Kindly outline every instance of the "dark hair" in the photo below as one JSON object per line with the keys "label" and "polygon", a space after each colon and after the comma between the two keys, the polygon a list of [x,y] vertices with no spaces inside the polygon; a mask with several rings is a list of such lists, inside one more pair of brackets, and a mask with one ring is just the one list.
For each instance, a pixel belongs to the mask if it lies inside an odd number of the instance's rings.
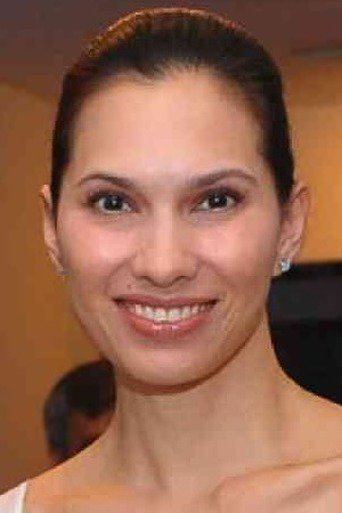
{"label": "dark hair", "polygon": [[71,414],[76,411],[81,413],[90,418],[95,418],[105,413],[110,410],[114,410],[116,399],[114,375],[114,370],[112,364],[105,360],[97,360],[77,367],[66,374],[58,381],[49,394],[45,402],[43,413],[44,424],[48,445],[51,451],[52,451],[60,456],[61,461],[67,458],[69,450],[69,440],[68,436]]}
{"label": "dark hair", "polygon": [[92,41],[89,47],[65,76],[56,121],[53,138],[51,187],[53,206],[56,214],[64,170],[70,158],[70,152],[72,125],[84,99],[109,79],[123,73],[149,80],[159,79],[176,69],[207,68],[222,79],[236,83],[244,94],[259,122],[262,132],[262,153],[273,173],[279,202],[284,203],[288,200],[294,180],[293,175],[294,162],[291,148],[287,115],[284,103],[281,76],[276,64],[260,44],[240,27],[223,16],[202,9],[174,8],[157,8],[138,11],[120,19]]}

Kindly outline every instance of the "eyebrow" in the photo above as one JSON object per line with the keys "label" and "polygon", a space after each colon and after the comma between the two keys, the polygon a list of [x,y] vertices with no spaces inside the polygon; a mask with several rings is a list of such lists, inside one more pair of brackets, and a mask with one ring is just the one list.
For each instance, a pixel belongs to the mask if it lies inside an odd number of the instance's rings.
{"label": "eyebrow", "polygon": [[[238,168],[230,168],[228,169],[220,169],[198,176],[198,175],[187,178],[185,182],[185,187],[192,189],[199,189],[203,187],[212,185],[217,182],[225,178],[232,177],[236,177],[244,179],[254,185],[258,184],[256,177],[250,173]],[[113,185],[130,190],[134,191],[139,189],[139,186],[133,181],[125,177],[107,172],[94,172],[82,178],[79,182],[80,185],[93,180],[100,180],[108,182]]]}

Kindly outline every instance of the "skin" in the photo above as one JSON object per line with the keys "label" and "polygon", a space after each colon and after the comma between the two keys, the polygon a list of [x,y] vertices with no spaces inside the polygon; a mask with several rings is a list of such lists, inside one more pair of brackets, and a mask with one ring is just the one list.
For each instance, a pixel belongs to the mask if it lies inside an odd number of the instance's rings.
{"label": "skin", "polygon": [[[293,258],[298,253],[308,211],[308,190],[298,182],[285,209],[279,205],[270,169],[260,153],[260,129],[240,91],[203,71],[179,72],[149,84],[125,76],[107,85],[86,101],[77,120],[73,136],[73,151],[61,192],[57,222],[52,218],[49,188],[43,187],[46,244],[56,268],[68,270],[68,283],[75,311],[95,344],[117,367],[117,410],[109,429],[95,444],[65,464],[31,482],[26,506],[29,512],[77,511],[157,512],[182,511],[217,512],[289,512],[293,513],[339,511],[341,497],[337,495],[341,478],[341,408],[304,391],[284,375],[277,362],[271,344],[265,305],[270,280],[279,273],[279,258]],[[125,293],[144,293],[166,298],[172,294],[214,296],[219,299],[206,325],[176,343],[157,346],[138,336],[127,326],[113,303],[113,297]],[[137,185],[134,191],[123,190],[133,209],[119,214],[104,214],[98,205],[87,207],[88,194],[100,188],[117,194],[118,189],[103,181],[86,180],[94,171],[127,177]],[[187,180],[222,168],[242,170],[239,176],[231,174],[216,184],[238,192],[242,200],[236,203],[229,195],[220,209],[208,209],[208,186],[200,190],[190,188]]]}

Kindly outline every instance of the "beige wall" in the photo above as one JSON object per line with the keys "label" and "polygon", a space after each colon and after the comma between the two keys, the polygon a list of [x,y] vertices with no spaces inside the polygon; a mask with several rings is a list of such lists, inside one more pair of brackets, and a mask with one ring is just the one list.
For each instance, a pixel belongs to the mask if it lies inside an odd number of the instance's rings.
{"label": "beige wall", "polygon": [[300,258],[303,261],[342,260],[342,59],[317,59],[312,61],[302,60],[296,60],[284,67],[284,72],[290,116],[292,123],[298,175],[309,184],[312,192],[312,203],[307,235]]}
{"label": "beige wall", "polygon": [[[70,315],[62,292],[62,288],[47,262],[41,241],[39,212],[37,196],[40,184],[47,178],[50,129],[54,106],[52,102],[2,82],[0,86],[0,124],[1,144],[0,205],[1,263],[0,268],[2,289],[1,304],[0,413],[0,490],[13,485],[20,480],[41,470],[46,464],[45,450],[41,419],[41,408],[47,391],[61,373],[80,362],[92,358],[94,354]],[[342,259],[342,174],[341,170],[342,160],[342,61],[321,63],[317,61],[312,64],[304,63],[286,64],[285,71],[287,92],[297,152],[298,173],[310,183],[314,198],[309,228],[301,259],[309,261]]]}
{"label": "beige wall", "polygon": [[0,163],[0,223],[1,251],[0,342],[1,346],[0,363],[0,490],[12,485],[27,476],[40,470],[46,463],[45,450],[41,419],[41,408],[46,392],[57,377],[69,367],[88,358],[92,355],[75,324],[71,319],[62,297],[61,288],[47,262],[41,240],[38,201],[39,186],[47,177],[49,131],[53,108],[49,103],[25,91],[0,83],[0,128],[1,140]]}

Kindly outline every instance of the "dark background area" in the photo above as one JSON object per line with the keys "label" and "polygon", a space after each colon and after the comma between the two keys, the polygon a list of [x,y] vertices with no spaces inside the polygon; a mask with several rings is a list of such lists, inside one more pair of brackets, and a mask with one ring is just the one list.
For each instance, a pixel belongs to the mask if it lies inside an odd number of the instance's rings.
{"label": "dark background area", "polygon": [[337,263],[307,264],[297,265],[290,271],[274,281],[271,289],[269,307],[272,334],[275,350],[280,363],[287,374],[306,389],[342,405],[342,261]]}

